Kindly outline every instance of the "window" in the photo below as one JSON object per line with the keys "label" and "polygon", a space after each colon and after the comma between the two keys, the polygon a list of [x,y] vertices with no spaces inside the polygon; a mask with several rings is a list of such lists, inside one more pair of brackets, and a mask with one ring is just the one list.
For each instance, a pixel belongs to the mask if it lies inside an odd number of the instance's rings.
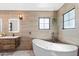
{"label": "window", "polygon": [[75,28],[75,9],[73,9],[68,12],[64,14],[64,29],[67,28]]}
{"label": "window", "polygon": [[2,19],[0,17],[0,32],[2,32]]}
{"label": "window", "polygon": [[9,32],[19,32],[19,19],[9,19]]}
{"label": "window", "polygon": [[39,29],[49,29],[49,22],[50,18],[46,17],[40,17],[39,20]]}

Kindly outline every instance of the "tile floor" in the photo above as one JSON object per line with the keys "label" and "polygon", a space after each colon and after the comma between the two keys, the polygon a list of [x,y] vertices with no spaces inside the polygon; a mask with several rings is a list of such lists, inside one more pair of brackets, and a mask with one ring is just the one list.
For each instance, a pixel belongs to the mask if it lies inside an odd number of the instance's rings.
{"label": "tile floor", "polygon": [[34,56],[34,54],[32,50],[23,50],[25,51],[21,51],[9,52],[5,53],[7,52],[3,53],[0,53],[0,56]]}

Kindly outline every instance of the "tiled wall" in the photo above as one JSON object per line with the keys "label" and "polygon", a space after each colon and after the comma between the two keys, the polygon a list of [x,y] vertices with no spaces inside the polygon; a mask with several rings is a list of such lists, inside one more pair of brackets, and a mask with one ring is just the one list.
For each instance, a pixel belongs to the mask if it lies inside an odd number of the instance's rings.
{"label": "tiled wall", "polygon": [[[79,4],[75,3],[77,4],[73,3],[66,3],[68,4],[64,4],[64,6],[59,10],[57,14],[58,14],[58,23],[59,35],[58,33],[59,37],[59,41],[60,40],[67,43],[74,44],[79,46]],[[73,8],[77,9],[76,10],[76,18],[75,22],[76,24],[76,28],[72,29],[64,29],[63,31],[62,27],[63,29],[63,14],[72,9]]]}
{"label": "tiled wall", "polygon": [[[12,33],[9,33],[8,28],[8,19],[11,17],[15,17],[19,18],[19,16],[17,15],[22,14],[23,16],[23,20],[20,20],[20,32],[15,34],[16,35],[22,36],[21,37],[21,44],[19,48],[17,49],[32,49],[32,38],[36,38],[49,39],[47,40],[51,39],[51,34],[53,31],[57,32],[56,25],[57,24],[53,24],[55,25],[54,27],[52,23],[54,23],[52,21],[53,17],[56,17],[56,12],[51,12],[53,11],[49,12],[39,12],[35,11],[37,12],[33,11],[0,11],[0,17],[2,18],[3,22],[3,32],[4,32],[8,35],[12,35]],[[50,21],[50,30],[39,30],[38,27],[38,17],[50,17],[51,18]],[[31,35],[28,33],[31,32]]]}

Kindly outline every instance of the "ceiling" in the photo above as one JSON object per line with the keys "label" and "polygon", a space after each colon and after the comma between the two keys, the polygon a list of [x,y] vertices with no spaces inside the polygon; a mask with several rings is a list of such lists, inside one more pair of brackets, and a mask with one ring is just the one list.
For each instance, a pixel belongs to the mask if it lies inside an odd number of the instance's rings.
{"label": "ceiling", "polygon": [[56,11],[61,8],[64,4],[65,3],[0,3],[0,10],[23,10],[27,11],[25,10],[32,11]]}

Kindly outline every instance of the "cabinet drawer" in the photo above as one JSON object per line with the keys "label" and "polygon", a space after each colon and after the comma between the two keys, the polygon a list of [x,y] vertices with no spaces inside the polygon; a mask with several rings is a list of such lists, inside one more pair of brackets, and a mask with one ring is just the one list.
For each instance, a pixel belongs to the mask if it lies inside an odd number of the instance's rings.
{"label": "cabinet drawer", "polygon": [[11,49],[15,49],[15,45],[11,45],[10,48]]}
{"label": "cabinet drawer", "polygon": [[18,42],[21,42],[17,39],[0,39],[0,50],[12,50],[13,49],[14,51],[15,47],[16,49],[19,44]]}
{"label": "cabinet drawer", "polygon": [[10,45],[3,45],[3,49],[10,49]]}

